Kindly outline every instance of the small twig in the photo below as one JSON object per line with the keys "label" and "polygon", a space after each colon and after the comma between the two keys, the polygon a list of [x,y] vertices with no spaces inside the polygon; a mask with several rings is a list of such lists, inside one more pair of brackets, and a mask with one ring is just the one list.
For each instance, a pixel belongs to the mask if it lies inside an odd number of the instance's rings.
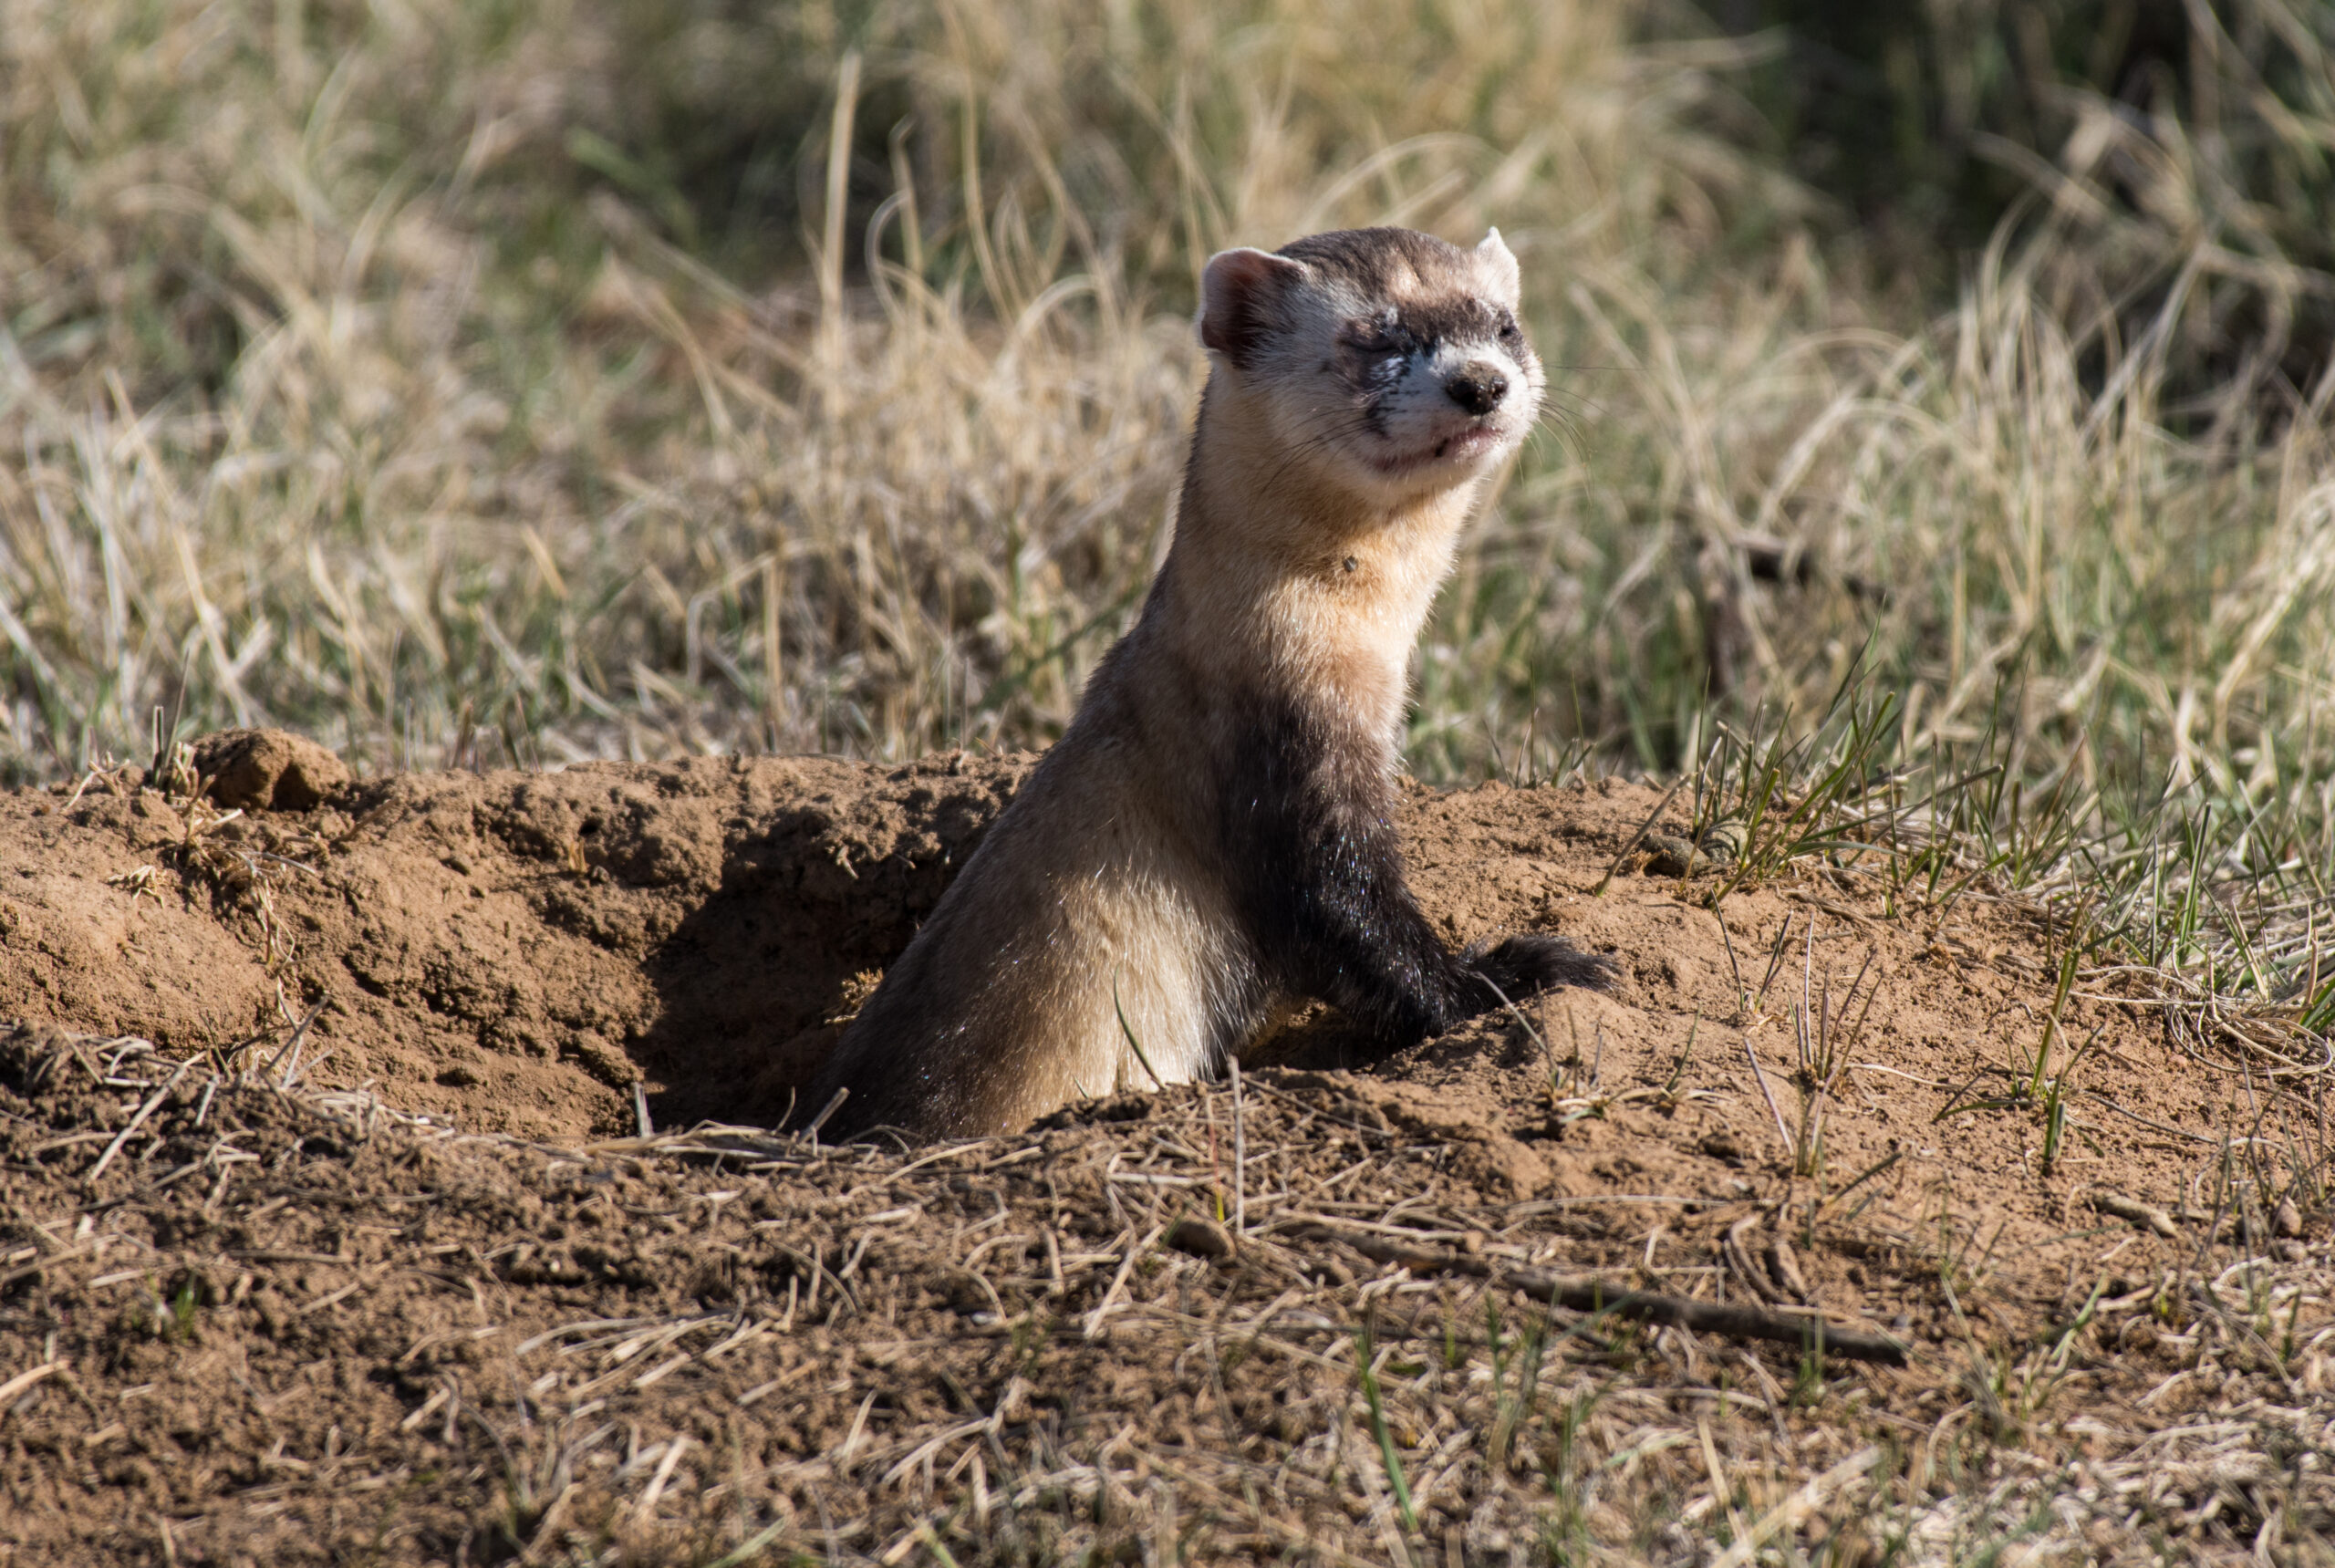
{"label": "small twig", "polygon": [[300,1021],[286,1042],[262,1069],[263,1076],[275,1072],[279,1063],[284,1063],[288,1055],[292,1058],[280,1081],[280,1086],[289,1088],[294,1081],[298,1066],[296,1051],[313,1023],[323,1009],[325,1003],[318,1002]]}
{"label": "small twig", "polygon": [[1117,1298],[1137,1262],[1157,1243],[1168,1227],[1163,1224],[1153,1228],[1150,1233],[1131,1247],[1123,1258],[1102,1299],[1088,1317],[1082,1334],[1091,1342],[1101,1334],[1107,1314],[1117,1305]]}
{"label": "small twig", "polygon": [[0,1409],[4,1409],[21,1393],[66,1367],[67,1363],[60,1359],[54,1359],[39,1365],[0,1384]]}
{"label": "small twig", "polygon": [[2149,1231],[2161,1237],[2171,1238],[2180,1235],[2179,1229],[2172,1215],[2159,1206],[2145,1203],[2113,1192],[2102,1191],[2092,1194],[2091,1205],[2098,1211]]}
{"label": "small twig", "polygon": [[60,813],[60,816],[68,816],[90,784],[100,775],[101,770],[92,767],[80,780]]}
{"label": "small twig", "polygon": [[680,1459],[692,1441],[686,1434],[677,1434],[671,1439],[657,1469],[634,1510],[635,1519],[646,1519],[651,1516],[665,1490]]}
{"label": "small twig", "polygon": [[732,1551],[708,1564],[706,1568],[739,1568],[742,1564],[763,1560],[763,1552],[784,1532],[794,1526],[794,1520],[792,1512],[787,1512]]}
{"label": "small twig", "polygon": [[88,1179],[93,1181],[102,1174],[128,1140],[175,1087],[194,1062],[192,1057],[181,1062],[172,1075],[146,1100],[108,1147],[89,1172]]}
{"label": "small twig", "polygon": [[337,1053],[343,1043],[337,1041],[323,1049],[316,1057],[296,1059],[291,1064],[285,1080],[281,1086],[286,1089],[297,1087],[301,1083],[313,1081],[315,1075]]}
{"label": "small twig", "polygon": [[837,1089],[825,1106],[804,1129],[804,1137],[815,1143],[819,1131],[846,1100],[850,1093],[848,1085]]}
{"label": "small twig", "polygon": [[632,1085],[632,1095],[639,1136],[643,1140],[654,1137],[654,1129],[642,1083],[637,1079]]}
{"label": "small twig", "polygon": [[1754,1339],[1821,1349],[1827,1355],[1900,1366],[1907,1362],[1907,1345],[1889,1335],[1832,1325],[1812,1312],[1769,1312],[1635,1290],[1595,1276],[1562,1274],[1532,1267],[1496,1268],[1480,1257],[1323,1227],[1310,1227],[1302,1233],[1336,1241],[1375,1261],[1397,1264],[1417,1272],[1464,1273],[1479,1276],[1568,1310],[1620,1316],[1738,1339]]}

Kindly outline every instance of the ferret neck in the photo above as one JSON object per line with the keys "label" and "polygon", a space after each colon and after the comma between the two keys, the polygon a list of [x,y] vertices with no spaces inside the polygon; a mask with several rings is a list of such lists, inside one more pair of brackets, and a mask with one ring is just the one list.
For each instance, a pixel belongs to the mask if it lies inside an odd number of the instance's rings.
{"label": "ferret neck", "polygon": [[1323,476],[1317,457],[1292,454],[1277,441],[1266,413],[1251,397],[1223,388],[1219,374],[1204,393],[1167,568],[1147,617],[1196,670],[1216,681],[1277,688],[1286,694],[1339,700],[1373,731],[1399,720],[1408,657],[1480,486],[1474,480],[1396,506],[1375,505]]}

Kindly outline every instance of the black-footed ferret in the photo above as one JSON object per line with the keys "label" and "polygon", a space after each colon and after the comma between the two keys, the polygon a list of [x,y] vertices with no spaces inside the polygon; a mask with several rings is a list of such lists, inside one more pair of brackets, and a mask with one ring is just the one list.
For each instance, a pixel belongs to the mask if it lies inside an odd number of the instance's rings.
{"label": "black-footed ferret", "polygon": [[1011,1131],[1080,1096],[1206,1077],[1292,1000],[1326,1000],[1393,1051],[1491,1007],[1556,984],[1603,984],[1606,964],[1550,935],[1517,935],[1483,952],[1453,953],[1429,927],[1406,885],[1391,811],[1409,652],[1486,478],[1530,431],[1545,380],[1518,321],[1519,265],[1495,230],[1470,251],[1410,230],[1380,228],[1315,234],[1276,252],[1229,249],[1208,263],[1197,329],[1210,355],[1171,548],[1135,626],[1096,668],[1077,712],[841,1039],[810,1106],[849,1089],[829,1137],[887,1126],[921,1137]]}

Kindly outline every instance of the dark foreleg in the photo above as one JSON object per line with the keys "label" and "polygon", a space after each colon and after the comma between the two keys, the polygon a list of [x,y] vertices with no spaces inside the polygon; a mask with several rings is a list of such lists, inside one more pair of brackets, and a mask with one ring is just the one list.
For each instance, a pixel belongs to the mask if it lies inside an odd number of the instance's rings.
{"label": "dark foreleg", "polygon": [[1442,1032],[1468,1017],[1559,985],[1603,987],[1613,978],[1610,964],[1550,934],[1522,934],[1489,948],[1454,953],[1433,929],[1407,888],[1384,779],[1368,768],[1341,762],[1337,750],[1292,721],[1271,726],[1243,749],[1222,821],[1251,933],[1268,966],[1290,990],[1326,1001],[1362,1024],[1390,1051]]}

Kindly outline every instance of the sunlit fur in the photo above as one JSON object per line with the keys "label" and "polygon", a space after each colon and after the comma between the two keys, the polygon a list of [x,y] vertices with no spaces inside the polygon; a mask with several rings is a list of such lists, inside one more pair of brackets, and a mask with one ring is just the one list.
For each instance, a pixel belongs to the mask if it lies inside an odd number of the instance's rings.
{"label": "sunlit fur", "polygon": [[[847,1032],[813,1105],[850,1089],[835,1128],[892,1125],[919,1135],[981,1134],[1013,1128],[1078,1096],[1208,1076],[1285,1002],[1271,931],[1256,929],[1254,893],[1226,850],[1230,782],[1254,774],[1264,712],[1297,714],[1365,808],[1392,784],[1410,649],[1486,480],[1530,431],[1543,387],[1540,365],[1513,327],[1518,267],[1495,232],[1472,251],[1400,230],[1316,236],[1280,254],[1230,251],[1210,261],[1199,327],[1212,353],[1170,552],[1136,626],[1097,667],[1078,712]],[[1472,364],[1508,381],[1496,407],[1470,415],[1444,392],[1443,379]],[[1405,321],[1467,327],[1427,344]],[[1392,893],[1417,921],[1389,849]]]}

